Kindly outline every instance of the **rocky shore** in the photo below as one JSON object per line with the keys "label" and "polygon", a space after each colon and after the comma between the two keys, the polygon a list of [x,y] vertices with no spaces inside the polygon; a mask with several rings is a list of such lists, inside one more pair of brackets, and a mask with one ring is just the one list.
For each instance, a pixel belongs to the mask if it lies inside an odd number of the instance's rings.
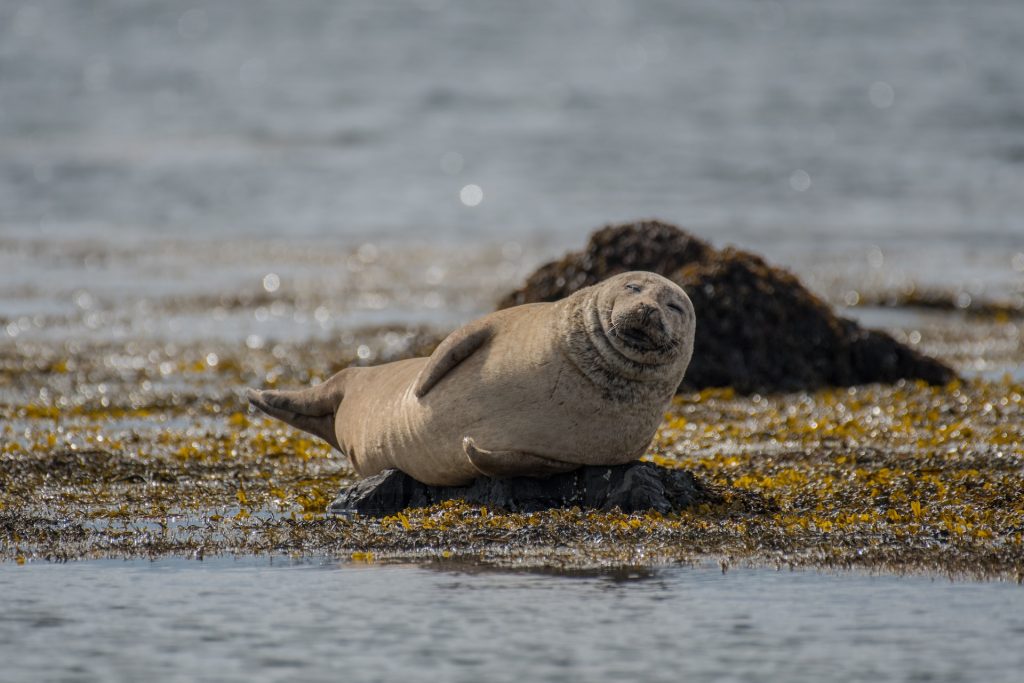
{"label": "rocky shore", "polygon": [[[428,353],[444,330],[380,328],[353,331],[347,341],[310,339],[257,346],[195,342],[16,339],[0,345],[0,559],[19,563],[109,557],[252,555],[336,556],[354,561],[461,561],[492,565],[580,567],[698,562],[938,573],[958,577],[1024,579],[1024,389],[1019,376],[980,375],[979,367],[1017,368],[1023,360],[1019,319],[1011,314],[934,317],[931,322],[873,333],[840,316],[791,277],[752,255],[714,249],[668,225],[614,227],[596,234],[586,251],[540,270],[507,303],[544,292],[554,297],[616,267],[649,267],[685,280],[702,307],[703,348],[643,463],[595,479],[583,471],[552,482],[480,483],[470,491],[433,492],[397,475],[387,475],[390,500],[340,501],[354,515],[325,514],[341,490],[365,491],[341,455],[284,426],[248,413],[240,394],[246,386],[297,386],[326,376],[344,364]],[[752,381],[710,388],[738,368]],[[781,384],[772,360],[793,372],[795,385]],[[651,248],[617,249],[642,232]],[[790,344],[816,340],[802,357]],[[779,337],[754,338],[758,324]],[[614,260],[638,253],[644,264]]]}
{"label": "rocky shore", "polygon": [[936,573],[957,576],[1024,579],[1024,387],[1019,383],[974,381],[933,387],[913,382],[744,398],[724,389],[684,394],[675,401],[646,461],[687,474],[711,495],[696,504],[669,511],[621,512],[575,506],[513,513],[478,501],[441,500],[381,517],[324,515],[340,488],[356,482],[343,457],[279,425],[245,415],[240,402],[209,397],[194,404],[97,411],[82,408],[53,413],[36,405],[8,408],[0,465],[0,554],[6,561],[57,561],[101,557],[203,557],[218,554],[338,555],[358,561],[464,560],[481,563],[575,567],[717,560],[727,563]]}

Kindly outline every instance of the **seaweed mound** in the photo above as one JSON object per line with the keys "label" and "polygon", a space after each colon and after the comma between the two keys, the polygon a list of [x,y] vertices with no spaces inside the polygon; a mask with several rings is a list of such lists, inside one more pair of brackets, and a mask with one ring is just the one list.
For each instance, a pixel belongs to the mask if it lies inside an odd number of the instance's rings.
{"label": "seaweed mound", "polygon": [[848,386],[876,382],[888,383],[903,379],[920,379],[932,384],[943,384],[955,378],[955,373],[943,363],[918,353],[882,332],[864,329],[855,322],[835,315],[829,306],[803,286],[792,273],[770,265],[757,255],[734,248],[718,249],[674,226],[654,221],[608,226],[593,234],[586,248],[538,268],[521,288],[503,298],[498,308],[533,302],[558,300],[581,288],[628,270],[648,270],[670,278],[684,288],[694,304],[697,320],[694,355],[681,389],[688,390],[710,387],[731,387],[742,393],[809,390],[825,386]]}
{"label": "seaweed mound", "polygon": [[592,285],[616,274],[633,270],[644,270],[668,276],[686,265],[706,259],[715,251],[708,243],[671,225],[657,221],[645,221],[626,225],[606,227],[592,234],[584,251],[569,253],[560,260],[543,265],[529,276],[524,286],[502,298],[499,309],[527,303],[559,300],[584,287]]}

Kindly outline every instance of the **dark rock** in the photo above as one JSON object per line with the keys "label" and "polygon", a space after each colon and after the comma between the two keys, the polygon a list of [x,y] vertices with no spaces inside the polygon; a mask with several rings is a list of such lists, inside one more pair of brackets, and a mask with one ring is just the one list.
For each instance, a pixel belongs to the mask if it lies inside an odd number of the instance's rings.
{"label": "dark rock", "polygon": [[953,380],[956,374],[944,364],[904,346],[885,333],[864,329],[853,321],[839,317],[792,274],[769,264],[754,254],[731,248],[719,250],[677,228],[660,222],[643,222],[603,228],[594,234],[585,249],[539,268],[521,288],[503,298],[500,307],[539,301],[553,301],[620,272],[633,269],[654,271],[679,283],[692,299],[697,317],[694,355],[681,390],[729,386],[742,393],[790,391],[918,378],[937,385]]}
{"label": "dark rock", "polygon": [[652,510],[665,513],[708,502],[721,502],[720,496],[707,488],[688,471],[664,468],[644,461],[609,467],[585,466],[573,472],[555,475],[544,479],[524,477],[501,479],[480,478],[463,487],[438,487],[425,485],[397,470],[388,470],[358,482],[341,492],[328,508],[328,514],[357,514],[376,517],[394,514],[406,508],[424,507],[449,500],[462,500],[467,503],[514,512],[532,512],[555,508],[577,507],[604,510],[619,509],[625,513]]}
{"label": "dark rock", "polygon": [[645,270],[667,276],[687,264],[703,260],[715,251],[708,243],[671,225],[658,221],[645,221],[631,224],[605,227],[592,234],[584,251],[569,253],[560,260],[543,265],[530,275],[523,287],[507,295],[499,303],[499,309],[527,303],[559,300],[584,287],[592,285],[617,274],[633,270]]}

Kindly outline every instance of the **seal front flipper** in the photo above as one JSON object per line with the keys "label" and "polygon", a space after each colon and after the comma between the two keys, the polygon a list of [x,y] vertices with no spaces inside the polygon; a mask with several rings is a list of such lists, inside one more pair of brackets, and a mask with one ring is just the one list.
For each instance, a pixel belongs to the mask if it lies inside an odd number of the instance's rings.
{"label": "seal front flipper", "polygon": [[544,476],[571,471],[580,468],[579,464],[563,462],[519,451],[489,451],[478,448],[471,437],[464,437],[463,448],[471,464],[483,475],[494,478],[503,478],[519,476]]}
{"label": "seal front flipper", "polygon": [[347,370],[343,370],[321,384],[304,390],[295,391],[261,390],[248,389],[246,393],[249,402],[264,413],[323,439],[335,448],[340,449],[335,431],[335,414],[344,396],[344,381]]}
{"label": "seal front flipper", "polygon": [[430,357],[428,362],[417,378],[414,389],[415,395],[419,398],[423,398],[437,382],[464,360],[480,348],[492,335],[493,329],[484,319],[469,324],[453,332],[443,340]]}

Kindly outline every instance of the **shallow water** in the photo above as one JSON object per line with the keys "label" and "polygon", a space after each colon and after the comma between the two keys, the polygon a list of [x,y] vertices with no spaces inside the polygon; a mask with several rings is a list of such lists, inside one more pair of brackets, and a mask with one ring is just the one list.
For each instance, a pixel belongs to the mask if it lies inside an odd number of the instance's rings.
{"label": "shallow water", "polygon": [[[1024,245],[1024,120],[1021,116],[1024,11],[1012,0],[980,0],[969,7],[931,0],[824,2],[734,0],[683,7],[675,3],[573,2],[496,5],[454,0],[376,3],[233,1],[193,7],[168,0],[59,1],[0,4],[0,234],[20,246],[25,240],[88,240],[95,248],[64,254],[65,264],[88,260],[90,271],[61,274],[103,289],[105,256],[146,238],[226,241],[309,238],[314,249],[335,240],[354,247],[368,240],[501,246],[508,241],[539,245],[550,256],[605,222],[656,216],[685,225],[716,242],[738,242],[800,269],[835,254],[851,269],[863,268],[867,251],[880,248],[888,265],[954,284],[1020,279]],[[134,270],[114,271],[118,283],[155,288],[183,267],[172,250],[157,249]],[[230,283],[238,262],[199,268],[205,286]],[[484,198],[474,207],[459,200],[466,185],[480,185]],[[35,287],[54,281],[34,265],[21,273]],[[222,256],[231,250],[199,246]]]}
{"label": "shallow water", "polygon": [[404,566],[369,567],[352,563],[214,559],[203,562],[177,560],[75,563],[67,565],[0,566],[2,680],[335,680],[512,681],[529,680],[762,681],[1017,681],[1024,664],[1024,591],[1017,585],[957,583],[918,577],[901,578],[739,569],[723,573],[716,567],[619,570],[573,576]]}
{"label": "shallow water", "polygon": [[[655,216],[686,226],[719,246],[735,242],[796,270],[813,289],[838,302],[856,292],[921,284],[987,296],[1024,298],[1024,121],[1021,108],[1024,13],[1012,2],[985,0],[969,8],[926,0],[809,3],[730,0],[689,8],[670,3],[570,2],[492,6],[458,0],[376,3],[229,1],[195,8],[168,0],[73,2],[0,3],[0,341],[77,339],[263,342],[333,337],[359,326],[426,324],[446,330],[486,311],[538,263],[582,245],[588,232],[607,222]],[[459,199],[466,185],[480,185],[484,199],[473,207]]]}

